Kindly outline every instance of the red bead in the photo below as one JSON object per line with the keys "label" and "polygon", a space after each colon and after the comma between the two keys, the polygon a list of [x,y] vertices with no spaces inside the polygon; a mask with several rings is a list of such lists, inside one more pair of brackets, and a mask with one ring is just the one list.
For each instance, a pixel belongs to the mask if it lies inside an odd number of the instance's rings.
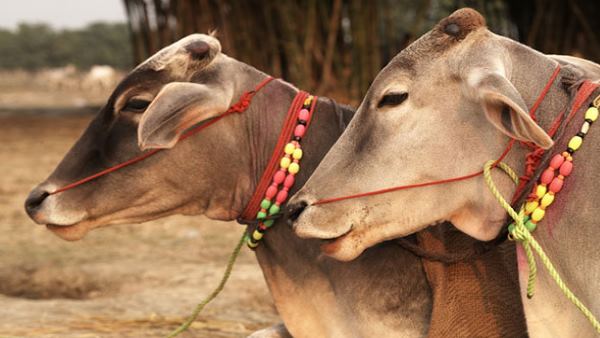
{"label": "red bead", "polygon": [[284,187],[289,188],[290,188],[294,185],[295,179],[294,175],[287,175],[284,182]]}
{"label": "red bead", "polygon": [[286,172],[282,170],[278,170],[275,174],[273,178],[273,182],[274,182],[277,184],[281,184],[284,180],[286,176]]}
{"label": "red bead", "polygon": [[300,119],[306,121],[308,121],[310,117],[310,114],[308,110],[307,109],[303,109],[299,111],[298,119]]}
{"label": "red bead", "polygon": [[269,186],[265,194],[265,197],[268,199],[272,199],[277,193],[277,187],[273,185],[272,185],[270,186]]}
{"label": "red bead", "polygon": [[550,168],[547,168],[543,173],[540,179],[540,181],[541,183],[547,185],[551,183],[555,175],[554,174],[554,169]]}
{"label": "red bead", "polygon": [[568,176],[571,174],[573,167],[573,163],[569,161],[565,161],[561,166],[559,172],[562,176]]}
{"label": "red bead", "polygon": [[554,169],[559,169],[563,163],[564,163],[565,159],[561,154],[556,154],[551,160],[549,166]]}
{"label": "red bead", "polygon": [[553,179],[549,186],[549,190],[554,193],[556,194],[557,193],[562,189],[564,181],[558,177]]}
{"label": "red bead", "polygon": [[288,192],[285,190],[281,190],[277,195],[276,199],[276,203],[283,204],[287,198],[288,196]]}
{"label": "red bead", "polygon": [[306,129],[304,125],[297,125],[295,128],[294,132],[294,136],[299,137],[303,137]]}

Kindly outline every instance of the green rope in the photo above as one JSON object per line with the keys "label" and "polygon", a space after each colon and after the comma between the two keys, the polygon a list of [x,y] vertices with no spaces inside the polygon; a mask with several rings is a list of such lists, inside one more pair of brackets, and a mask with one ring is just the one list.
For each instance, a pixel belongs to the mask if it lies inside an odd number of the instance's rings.
{"label": "green rope", "polygon": [[498,163],[492,160],[485,163],[484,168],[484,179],[491,192],[501,205],[511,217],[514,221],[513,226],[509,226],[510,238],[519,242],[523,247],[527,256],[529,271],[527,290],[528,299],[532,297],[534,292],[534,287],[537,270],[533,252],[536,252],[549,274],[563,293],[583,314],[588,320],[596,331],[600,334],[600,324],[596,318],[591,312],[573,293],[566,285],[542,248],[525,226],[523,220],[524,213],[522,209],[518,214],[503,197],[493,182],[491,175],[491,169],[498,167],[508,174],[515,183],[518,183],[518,177],[514,171],[506,164],[502,162]]}
{"label": "green rope", "polygon": [[198,304],[188,319],[175,330],[168,335],[167,338],[172,338],[177,336],[188,329],[190,326],[196,319],[205,306],[218,296],[223,289],[231,274],[234,265],[242,247],[246,239],[246,232],[245,230],[230,256],[224,273],[218,286],[205,298]]}

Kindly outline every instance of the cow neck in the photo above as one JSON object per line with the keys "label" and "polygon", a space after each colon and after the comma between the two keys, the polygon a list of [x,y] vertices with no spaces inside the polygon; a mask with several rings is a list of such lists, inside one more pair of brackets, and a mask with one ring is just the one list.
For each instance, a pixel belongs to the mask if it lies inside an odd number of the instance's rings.
{"label": "cow neck", "polygon": [[303,156],[301,142],[309,127],[312,115],[318,98],[303,91],[299,90],[292,100],[287,111],[285,119],[280,129],[279,136],[264,170],[249,201],[241,215],[237,220],[240,224],[255,225],[254,230],[247,236],[246,241],[249,248],[255,249],[258,245],[267,229],[273,225],[275,218],[279,218],[281,208],[287,199],[290,191],[296,180],[296,176],[300,170],[300,162]]}

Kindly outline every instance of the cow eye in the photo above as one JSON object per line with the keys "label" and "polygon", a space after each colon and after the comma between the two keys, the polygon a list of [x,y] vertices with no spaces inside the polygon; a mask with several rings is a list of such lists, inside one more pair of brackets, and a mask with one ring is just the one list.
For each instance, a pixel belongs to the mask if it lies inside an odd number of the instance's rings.
{"label": "cow eye", "polygon": [[406,100],[408,96],[408,92],[403,92],[399,93],[391,93],[384,95],[378,103],[377,106],[379,108],[386,106],[395,106],[399,105]]}
{"label": "cow eye", "polygon": [[125,105],[122,109],[123,111],[127,111],[139,113],[144,112],[149,105],[151,101],[140,99],[130,99]]}

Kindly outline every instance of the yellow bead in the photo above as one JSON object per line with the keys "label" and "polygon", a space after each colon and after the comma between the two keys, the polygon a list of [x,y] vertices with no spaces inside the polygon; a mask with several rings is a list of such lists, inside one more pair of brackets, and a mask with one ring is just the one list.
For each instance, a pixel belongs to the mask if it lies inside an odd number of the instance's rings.
{"label": "yellow bead", "polygon": [[288,171],[289,173],[294,174],[298,173],[300,169],[300,167],[298,163],[291,163],[289,166]]}
{"label": "yellow bead", "polygon": [[294,159],[299,160],[301,159],[303,154],[302,149],[295,149],[292,156]]}
{"label": "yellow bead", "polygon": [[538,198],[542,198],[546,193],[547,191],[547,187],[544,185],[538,185],[536,189],[536,195]]}
{"label": "yellow bead", "polygon": [[280,163],[280,167],[284,169],[286,169],[290,166],[291,160],[289,157],[285,157],[281,159]]}
{"label": "yellow bead", "polygon": [[592,121],[592,122],[596,121],[599,115],[599,111],[598,108],[594,107],[590,107],[586,112],[585,115],[585,119],[588,119]]}
{"label": "yellow bead", "polygon": [[304,105],[308,106],[309,104],[310,106],[313,97],[311,96],[310,96],[306,98],[304,102]]}
{"label": "yellow bead", "polygon": [[255,243],[250,240],[248,240],[247,243],[248,247],[252,249],[256,248],[258,245],[257,241],[256,243]]}
{"label": "yellow bead", "polygon": [[253,239],[257,241],[262,239],[263,235],[261,232],[255,230],[252,235]]}
{"label": "yellow bead", "polygon": [[292,143],[287,143],[284,149],[285,154],[291,155],[294,151],[296,148],[294,144]]}
{"label": "yellow bead", "polygon": [[528,201],[525,206],[525,210],[526,214],[531,214],[539,205],[538,201]]}
{"label": "yellow bead", "polygon": [[538,207],[538,208],[535,209],[531,215],[531,219],[536,223],[540,221],[544,218],[545,214],[545,210],[542,209]]}
{"label": "yellow bead", "polygon": [[568,147],[575,151],[581,147],[583,140],[580,136],[575,136],[569,141],[568,146]]}
{"label": "yellow bead", "polygon": [[541,200],[541,207],[544,208],[548,207],[549,205],[553,203],[555,197],[553,193],[549,192],[544,195]]}

